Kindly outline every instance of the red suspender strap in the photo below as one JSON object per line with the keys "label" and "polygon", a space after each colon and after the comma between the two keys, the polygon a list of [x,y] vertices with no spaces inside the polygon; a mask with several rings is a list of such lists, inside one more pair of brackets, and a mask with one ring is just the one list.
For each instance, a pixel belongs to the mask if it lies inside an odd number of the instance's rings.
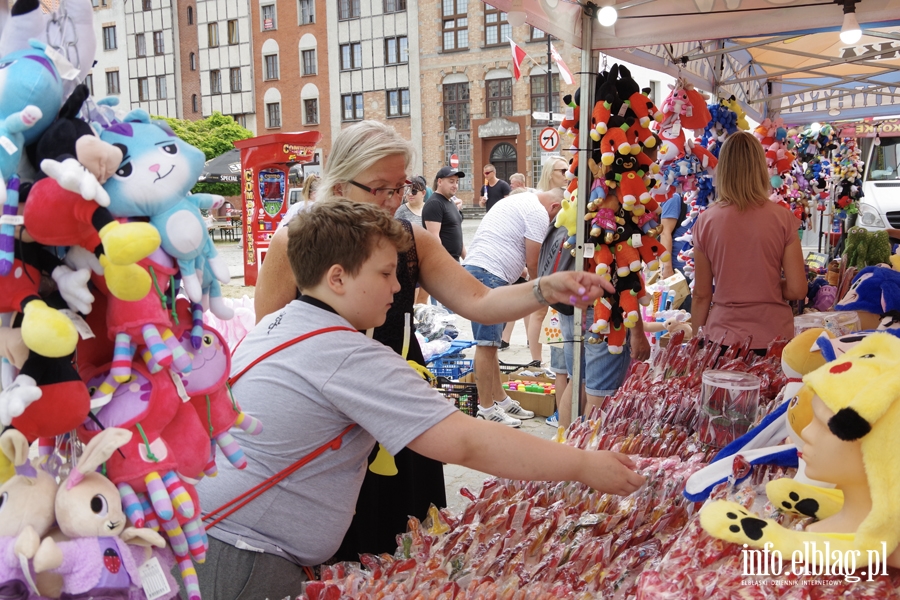
{"label": "red suspender strap", "polygon": [[[347,427],[336,437],[281,471],[275,474],[249,490],[204,516],[202,521],[208,521],[222,511],[226,511],[211,522],[204,526],[208,530],[232,514],[236,512],[276,485],[303,466],[307,464],[328,450],[337,450],[341,447],[343,437],[357,425],[353,424]],[[315,336],[325,333],[343,330],[357,332],[350,327],[334,326],[313,331],[297,337],[271,349],[255,359],[242,370],[228,380],[228,384],[232,385],[238,380],[251,368],[264,359],[290,346]]]}
{"label": "red suspender strap", "polygon": [[355,332],[358,330],[343,326],[333,326],[312,331],[292,339],[277,346],[264,353],[255,359],[243,369],[235,375],[229,378],[228,384],[233,385],[251,368],[263,360],[282,350],[295,344],[318,335],[335,331],[351,331]]}

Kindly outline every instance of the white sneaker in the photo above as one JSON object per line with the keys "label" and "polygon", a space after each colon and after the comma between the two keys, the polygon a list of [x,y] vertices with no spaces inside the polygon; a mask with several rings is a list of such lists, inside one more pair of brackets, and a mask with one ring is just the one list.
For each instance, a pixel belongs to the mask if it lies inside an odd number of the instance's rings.
{"label": "white sneaker", "polygon": [[521,423],[519,419],[511,417],[496,403],[486,410],[479,405],[476,417],[495,422],[515,428],[520,427]]}
{"label": "white sneaker", "polygon": [[507,402],[497,403],[497,404],[504,412],[513,417],[522,420],[534,418],[534,412],[522,408],[519,402],[512,399],[508,399]]}

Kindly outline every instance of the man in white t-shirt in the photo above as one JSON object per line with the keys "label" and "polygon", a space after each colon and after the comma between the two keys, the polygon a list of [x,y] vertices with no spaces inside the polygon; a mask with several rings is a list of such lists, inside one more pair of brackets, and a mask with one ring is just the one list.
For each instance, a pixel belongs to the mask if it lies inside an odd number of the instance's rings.
{"label": "man in white t-shirt", "polygon": [[[535,279],[540,248],[551,219],[555,217],[561,206],[562,190],[545,191],[524,192],[499,200],[485,216],[478,228],[463,264],[468,271],[490,289],[512,284],[527,270],[529,279]],[[475,356],[475,376],[479,400],[478,417],[517,428],[521,423],[520,419],[528,419],[534,416],[533,412],[525,410],[515,401],[507,397],[502,387],[497,353],[500,346],[504,324],[485,325],[472,321],[472,330],[477,344]]]}

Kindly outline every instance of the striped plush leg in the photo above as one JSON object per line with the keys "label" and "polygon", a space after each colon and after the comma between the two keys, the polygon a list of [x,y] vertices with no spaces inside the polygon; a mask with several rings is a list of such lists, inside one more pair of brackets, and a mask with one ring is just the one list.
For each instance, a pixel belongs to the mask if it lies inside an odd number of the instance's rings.
{"label": "striped plush leg", "polygon": [[169,540],[173,552],[178,558],[189,557],[189,546],[183,530],[176,519],[162,521],[162,526]]}
{"label": "striped plush leg", "polygon": [[143,347],[141,352],[141,356],[147,366],[149,371],[153,374],[157,373],[164,368],[159,364],[157,362],[147,347]]}
{"label": "striped plush leg", "polygon": [[192,499],[182,484],[175,471],[169,471],[162,477],[165,484],[174,509],[183,517],[189,519],[193,517],[195,512],[195,508]]}
{"label": "striped plush leg", "polygon": [[214,438],[216,442],[221,449],[228,460],[238,469],[243,469],[248,465],[243,451],[230,433],[226,431],[220,434]]}
{"label": "striped plush leg", "polygon": [[95,390],[91,397],[92,400],[98,400],[105,397],[111,397],[116,391],[120,384],[116,379],[112,372],[110,372],[99,386]]}
{"label": "striped plush leg", "polygon": [[140,528],[144,527],[145,519],[142,507],[141,502],[133,488],[128,483],[119,483],[117,486],[122,500],[123,508],[128,518],[136,528]]}
{"label": "striped plush leg", "polygon": [[160,529],[160,523],[152,507],[148,495],[140,492],[137,495],[142,507],[145,521],[145,525],[146,527],[158,532]]}
{"label": "striped plush leg", "polygon": [[[12,269],[14,258],[15,232],[15,225],[11,223],[0,225],[0,276],[8,275]],[[6,197],[2,212],[3,217],[14,217],[18,214],[19,192],[19,187],[20,181],[18,176],[14,175],[9,178],[6,188]]]}
{"label": "striped plush leg", "polygon": [[204,312],[202,304],[198,303],[191,303],[192,317],[191,342],[193,349],[200,349],[202,344],[203,330],[203,316]]}
{"label": "striped plush leg", "polygon": [[162,339],[171,352],[173,359],[173,366],[176,371],[185,374],[189,373],[192,369],[192,362],[193,358],[182,346],[179,339],[177,339],[170,329],[165,328],[162,334]]}
{"label": "striped plush leg", "polygon": [[199,583],[196,571],[190,558],[187,557],[183,558],[179,558],[178,563],[181,577],[189,600],[202,600],[200,592]]}
{"label": "striped plush leg", "polygon": [[42,463],[46,462],[53,453],[56,445],[56,441],[55,438],[38,438],[38,455]]}
{"label": "striped plush leg", "polygon": [[164,482],[156,472],[152,472],[145,477],[148,494],[152,505],[157,515],[161,521],[168,521],[172,519],[174,515],[174,511],[168,491]]}
{"label": "striped plush leg", "polygon": [[260,420],[241,411],[238,416],[234,424],[235,427],[237,427],[251,435],[259,435],[263,430],[263,426]]}
{"label": "striped plush leg", "polygon": [[147,324],[142,327],[142,333],[145,344],[158,364],[164,367],[168,367],[172,362],[172,354],[170,350],[163,341],[158,329],[153,324]]}
{"label": "striped plush leg", "polygon": [[131,336],[126,333],[118,333],[115,340],[114,353],[110,372],[116,382],[123,383],[131,377],[131,364],[136,348],[132,343]]}
{"label": "striped plush leg", "polygon": [[204,468],[204,474],[209,477],[213,477],[217,476],[218,472],[216,461],[216,453],[217,445],[215,440],[210,440],[210,453],[209,460],[207,464]]}
{"label": "striped plush leg", "polygon": [[183,530],[186,536],[190,552],[194,559],[201,564],[205,562],[208,545],[208,541],[205,537],[205,530],[202,521],[197,517],[186,522],[183,526]]}

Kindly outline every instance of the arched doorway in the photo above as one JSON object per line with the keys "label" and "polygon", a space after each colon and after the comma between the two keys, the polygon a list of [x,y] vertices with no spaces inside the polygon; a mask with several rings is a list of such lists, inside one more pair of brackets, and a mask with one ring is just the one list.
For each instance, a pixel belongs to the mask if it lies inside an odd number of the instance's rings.
{"label": "arched doorway", "polygon": [[517,153],[515,147],[508,143],[504,142],[498,144],[491,150],[489,162],[496,168],[498,178],[508,182],[511,175],[517,172]]}

